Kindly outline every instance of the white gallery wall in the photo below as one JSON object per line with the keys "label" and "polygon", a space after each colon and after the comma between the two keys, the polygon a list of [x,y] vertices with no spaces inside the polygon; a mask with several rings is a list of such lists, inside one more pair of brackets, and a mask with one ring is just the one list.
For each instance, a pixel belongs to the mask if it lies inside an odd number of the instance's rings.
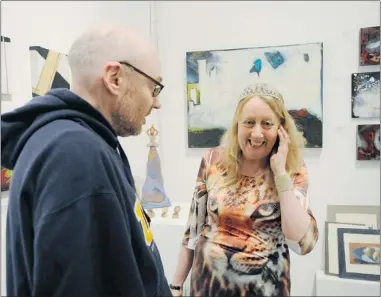
{"label": "white gallery wall", "polygon": [[[379,67],[358,67],[359,41],[359,28],[380,25],[380,5],[379,1],[316,2],[238,1],[198,1],[192,2],[152,1],[133,2],[129,1],[87,2],[40,2],[1,2],[1,34],[12,39],[12,68],[11,77],[13,102],[1,102],[2,113],[22,105],[31,99],[29,45],[38,45],[65,53],[76,36],[90,25],[103,22],[114,22],[133,26],[157,44],[161,60],[165,87],[161,96],[162,109],[149,118],[145,130],[152,122],[160,131],[160,150],[165,187],[168,194],[173,203],[190,203],[201,157],[206,149],[187,149],[186,83],[185,60],[185,51],[296,44],[315,42],[324,42],[324,52],[323,95],[324,99],[323,120],[323,149],[305,149],[305,157],[310,174],[310,192],[311,206],[318,221],[321,236],[316,249],[309,255],[302,257],[292,254],[291,274],[292,280],[292,295],[312,296],[315,271],[322,267],[325,212],[327,204],[380,204],[380,162],[356,162],[356,124],[375,123],[371,120],[351,120],[351,73],[379,69]],[[148,137],[144,134],[138,137],[120,140],[130,159],[134,175],[143,178],[145,173]],[[177,247],[181,242],[173,242],[174,249],[164,251],[174,259],[177,255]],[[2,254],[1,285],[4,294],[4,258]],[[169,267],[167,276],[171,279],[174,267]]]}

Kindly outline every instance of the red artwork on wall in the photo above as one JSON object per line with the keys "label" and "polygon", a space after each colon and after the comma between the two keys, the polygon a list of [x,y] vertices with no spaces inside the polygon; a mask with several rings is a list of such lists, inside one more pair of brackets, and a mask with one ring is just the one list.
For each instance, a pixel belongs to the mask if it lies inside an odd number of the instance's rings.
{"label": "red artwork on wall", "polygon": [[8,191],[10,186],[11,179],[12,173],[12,171],[5,168],[1,167],[1,191]]}
{"label": "red artwork on wall", "polygon": [[375,65],[380,65],[380,26],[371,27],[363,28],[360,31],[360,66]]}

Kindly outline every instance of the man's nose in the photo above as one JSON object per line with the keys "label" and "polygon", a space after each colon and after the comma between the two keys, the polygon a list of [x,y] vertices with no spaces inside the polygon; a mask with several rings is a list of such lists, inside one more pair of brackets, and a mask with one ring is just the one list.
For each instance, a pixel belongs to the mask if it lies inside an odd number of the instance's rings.
{"label": "man's nose", "polygon": [[159,97],[155,97],[153,103],[153,108],[156,109],[160,109],[161,107],[161,105],[158,98]]}

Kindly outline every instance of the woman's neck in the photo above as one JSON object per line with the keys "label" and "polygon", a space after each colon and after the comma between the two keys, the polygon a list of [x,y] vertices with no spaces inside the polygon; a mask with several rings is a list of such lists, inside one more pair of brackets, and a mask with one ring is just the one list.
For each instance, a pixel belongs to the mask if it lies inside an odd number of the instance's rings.
{"label": "woman's neck", "polygon": [[250,176],[256,176],[258,173],[263,172],[267,169],[269,165],[268,162],[267,158],[263,158],[265,159],[255,160],[247,160],[243,159],[241,165],[240,169],[240,173],[243,175]]}

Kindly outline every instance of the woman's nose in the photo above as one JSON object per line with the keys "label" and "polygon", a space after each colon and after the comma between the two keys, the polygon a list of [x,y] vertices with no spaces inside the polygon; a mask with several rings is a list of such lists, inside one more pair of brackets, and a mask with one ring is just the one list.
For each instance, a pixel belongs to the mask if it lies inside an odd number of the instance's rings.
{"label": "woman's nose", "polygon": [[251,136],[254,137],[263,137],[262,128],[261,129],[260,125],[254,125],[254,126],[251,130]]}

